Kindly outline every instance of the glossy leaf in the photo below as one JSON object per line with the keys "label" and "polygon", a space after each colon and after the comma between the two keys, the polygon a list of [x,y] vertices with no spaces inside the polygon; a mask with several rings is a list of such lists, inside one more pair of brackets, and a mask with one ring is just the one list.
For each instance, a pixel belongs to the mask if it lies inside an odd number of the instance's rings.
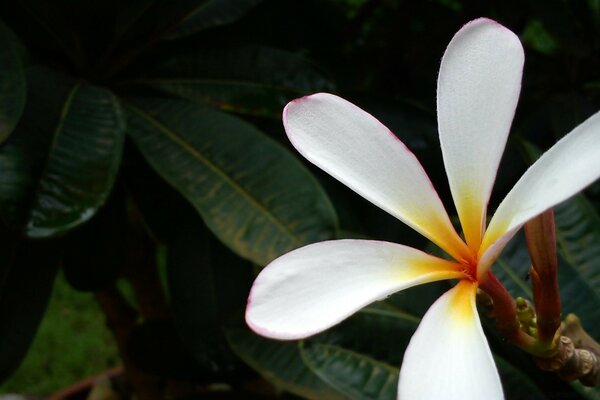
{"label": "glossy leaf", "polygon": [[301,354],[308,367],[324,381],[342,393],[347,399],[366,400],[391,400],[396,399],[399,369],[364,355],[334,345],[322,344],[304,345],[301,349]]}
{"label": "glossy leaf", "polygon": [[15,41],[15,37],[4,24],[1,20],[0,23],[0,64],[2,67],[0,70],[0,143],[4,142],[16,126],[22,114],[24,108],[26,95],[26,82],[24,70]]}
{"label": "glossy leaf", "polygon": [[419,318],[384,302],[379,302],[366,307],[339,325],[305,342],[301,348],[301,353],[306,365],[327,383],[350,399],[395,399],[399,369],[407,345],[419,322]]}
{"label": "glossy leaf", "polygon": [[0,214],[9,227],[15,230],[22,230],[30,218],[31,204],[39,178],[42,173],[53,140],[53,129],[59,122],[62,107],[74,83],[66,77],[52,70],[39,67],[32,67],[27,70],[28,91],[27,96],[27,102],[22,119],[14,132],[0,148],[0,167],[2,171],[0,175]]}
{"label": "glossy leaf", "polygon": [[301,357],[298,342],[285,342],[269,340],[258,336],[246,328],[229,328],[227,332],[227,339],[234,352],[247,364],[275,386],[307,399],[316,400],[343,400],[347,398],[331,388],[326,384],[305,365]]}
{"label": "glossy leaf", "polygon": [[311,342],[335,345],[382,361],[396,367],[401,365],[403,355],[412,335],[417,328],[420,318],[397,307],[390,304],[386,301],[372,304],[364,308],[337,326],[313,338]]}
{"label": "glossy leaf", "polygon": [[337,222],[334,210],[325,194],[311,175],[285,150],[250,125],[234,117],[184,101],[149,98],[135,100],[135,105],[128,102],[128,133],[152,167],[191,202],[202,216],[206,224],[219,239],[241,256],[263,265],[285,252],[304,244],[332,237]]}
{"label": "glossy leaf", "polygon": [[15,257],[0,293],[0,354],[0,382],[6,380],[18,366],[28,350],[43,316],[49,299],[58,265],[58,258],[53,243],[22,242],[18,246]]}
{"label": "glossy leaf", "polygon": [[198,4],[188,12],[175,29],[170,32],[166,37],[168,39],[175,39],[190,35],[205,29],[228,24],[234,22],[242,17],[252,8],[263,0],[203,0],[196,2]]}
{"label": "glossy leaf", "polygon": [[293,99],[310,93],[333,90],[333,84],[329,81],[305,58],[298,54],[268,47],[248,46],[249,47],[217,49],[198,52],[185,56],[178,56],[168,61],[150,76],[135,81],[194,101],[228,111],[244,114],[269,117],[279,119],[284,106]]}
{"label": "glossy leaf", "polygon": [[104,203],[110,193],[120,165],[125,127],[119,104],[113,94],[108,90],[82,83],[75,83],[63,104],[58,124],[47,129],[54,129],[53,141],[44,169],[37,187],[30,217],[27,226],[27,234],[31,237],[45,237],[59,234],[88,220]]}
{"label": "glossy leaf", "polygon": [[590,335],[596,338],[600,338],[600,270],[597,263],[600,258],[600,217],[598,213],[582,194],[567,202],[555,207],[555,219],[558,250],[561,256],[559,267],[559,277],[564,313],[573,312],[580,316],[584,326]]}

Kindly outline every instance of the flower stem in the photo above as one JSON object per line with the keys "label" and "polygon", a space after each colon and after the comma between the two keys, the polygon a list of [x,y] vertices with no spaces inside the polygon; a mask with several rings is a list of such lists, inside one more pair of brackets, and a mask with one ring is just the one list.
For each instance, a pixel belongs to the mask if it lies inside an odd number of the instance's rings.
{"label": "flower stem", "polygon": [[532,263],[532,267],[530,271],[537,323],[538,341],[549,346],[554,340],[561,323],[561,305],[557,273],[558,265],[556,251],[556,243],[554,217],[552,208],[528,222],[525,226],[526,241]]}
{"label": "flower stem", "polygon": [[538,354],[537,345],[537,341],[531,336],[524,332],[521,328],[517,313],[516,302],[506,289],[490,271],[487,276],[480,281],[480,288],[488,294],[492,300],[493,304],[493,315],[496,320],[496,324],[501,334],[512,343],[521,348],[533,354]]}

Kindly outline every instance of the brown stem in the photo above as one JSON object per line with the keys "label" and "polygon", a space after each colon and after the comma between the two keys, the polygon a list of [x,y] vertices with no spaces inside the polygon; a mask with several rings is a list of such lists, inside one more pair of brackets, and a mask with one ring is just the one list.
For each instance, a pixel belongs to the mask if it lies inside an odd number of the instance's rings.
{"label": "brown stem", "polygon": [[488,294],[492,300],[493,304],[493,315],[496,320],[496,324],[501,334],[512,343],[529,352],[535,354],[538,352],[535,339],[523,331],[522,332],[517,314],[515,301],[505,288],[490,271],[487,275],[480,283],[480,288]]}
{"label": "brown stem", "polygon": [[541,343],[550,343],[554,340],[561,323],[561,305],[557,273],[558,267],[556,248],[554,217],[552,208],[525,224],[525,231],[528,249],[532,263],[531,276],[533,296],[536,312],[538,338]]}
{"label": "brown stem", "polygon": [[115,287],[95,292],[96,298],[107,319],[107,325],[112,332],[117,344],[125,370],[126,375],[134,390],[140,400],[158,400],[162,398],[162,383],[159,378],[145,373],[137,368],[129,358],[127,349],[128,345],[128,339],[132,330],[136,326],[137,314],[135,310],[130,306],[119,291]]}

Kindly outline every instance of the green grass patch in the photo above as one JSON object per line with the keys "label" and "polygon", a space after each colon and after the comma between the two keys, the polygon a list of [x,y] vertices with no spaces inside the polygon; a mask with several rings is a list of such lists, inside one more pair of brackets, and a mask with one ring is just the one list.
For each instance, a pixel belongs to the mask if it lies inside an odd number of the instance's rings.
{"label": "green grass patch", "polygon": [[105,318],[95,301],[93,294],[74,291],[65,280],[61,273],[56,280],[48,309],[28,354],[19,368],[11,378],[0,386],[0,393],[17,393],[41,396],[50,394],[86,377],[118,365],[119,361],[117,348],[109,330],[105,327]]}

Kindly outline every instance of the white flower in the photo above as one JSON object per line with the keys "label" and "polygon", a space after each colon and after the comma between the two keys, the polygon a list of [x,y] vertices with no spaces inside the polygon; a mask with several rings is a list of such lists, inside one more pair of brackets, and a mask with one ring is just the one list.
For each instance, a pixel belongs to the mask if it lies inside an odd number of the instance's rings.
{"label": "white flower", "polygon": [[285,254],[264,268],[254,283],[248,302],[246,321],[252,329],[263,336],[279,339],[299,339],[318,333],[338,323],[367,304],[414,285],[445,279],[459,279],[459,283],[437,300],[424,316],[406,351],[400,375],[398,396],[403,400],[438,400],[501,399],[503,395],[500,380],[477,314],[475,296],[479,283],[486,278],[490,267],[508,241],[527,221],[575,194],[600,177],[600,113],[595,114],[567,135],[528,169],[500,205],[486,228],[486,209],[519,96],[524,58],[521,42],[511,31],[489,19],[477,19],[467,24],[454,36],[443,57],[438,78],[437,99],[439,133],[445,168],[465,239],[457,234],[432,184],[415,156],[377,119],[349,102],[331,94],[319,93],[292,101],[284,110],[284,125],[291,142],[302,155],[362,196],[407,224],[445,250],[454,260],[444,260],[403,245],[368,240],[333,240],[309,245]]}

